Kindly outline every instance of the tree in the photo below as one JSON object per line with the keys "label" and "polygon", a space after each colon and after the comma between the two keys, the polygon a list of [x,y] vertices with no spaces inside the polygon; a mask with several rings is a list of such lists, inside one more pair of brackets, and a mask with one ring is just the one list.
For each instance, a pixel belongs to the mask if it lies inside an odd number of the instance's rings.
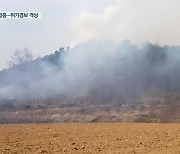
{"label": "tree", "polygon": [[32,51],[31,53],[28,48],[24,48],[23,50],[16,50],[11,57],[11,59],[8,63],[9,68],[10,67],[14,67],[22,65],[25,65],[35,59],[34,58]]}

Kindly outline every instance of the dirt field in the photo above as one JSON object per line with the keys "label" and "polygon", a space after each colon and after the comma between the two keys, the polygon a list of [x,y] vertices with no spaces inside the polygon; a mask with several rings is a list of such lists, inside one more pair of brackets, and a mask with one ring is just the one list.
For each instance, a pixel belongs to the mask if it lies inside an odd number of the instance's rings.
{"label": "dirt field", "polygon": [[38,153],[48,153],[52,154],[61,153],[67,153],[69,154],[74,153],[76,154],[85,153],[92,154],[90,153],[115,154],[127,154],[125,153],[133,154],[137,154],[141,153],[146,154],[180,154],[180,124],[48,124],[46,125],[0,125],[0,153],[4,154],[9,153],[15,154],[24,153],[22,154],[29,153],[35,154]]}

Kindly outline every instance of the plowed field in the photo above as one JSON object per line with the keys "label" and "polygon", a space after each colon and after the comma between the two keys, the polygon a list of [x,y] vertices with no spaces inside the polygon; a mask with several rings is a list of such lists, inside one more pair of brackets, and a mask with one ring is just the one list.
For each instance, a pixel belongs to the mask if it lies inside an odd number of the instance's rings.
{"label": "plowed field", "polygon": [[31,153],[33,154],[40,153],[59,154],[57,153],[78,154],[84,153],[91,154],[101,153],[104,154],[151,154],[180,154],[180,124],[49,124],[45,125],[38,124],[40,125],[0,125],[0,153],[4,154],[8,153],[15,154],[27,154]]}

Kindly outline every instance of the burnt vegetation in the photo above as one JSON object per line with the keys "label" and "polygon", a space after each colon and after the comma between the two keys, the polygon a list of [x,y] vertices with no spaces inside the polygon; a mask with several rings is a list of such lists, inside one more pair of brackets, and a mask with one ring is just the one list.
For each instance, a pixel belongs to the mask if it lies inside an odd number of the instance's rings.
{"label": "burnt vegetation", "polygon": [[27,49],[21,51],[17,50],[9,63],[9,68],[0,71],[0,123],[20,123],[43,122],[180,122],[180,69],[180,46],[163,46],[156,44],[147,43],[140,47],[132,44],[128,41],[123,41],[117,48],[112,51],[107,47],[107,49],[101,48],[102,44],[91,42],[87,44],[78,46],[72,49],[68,48],[61,48],[50,55],[45,56],[41,58],[34,58],[33,54]]}

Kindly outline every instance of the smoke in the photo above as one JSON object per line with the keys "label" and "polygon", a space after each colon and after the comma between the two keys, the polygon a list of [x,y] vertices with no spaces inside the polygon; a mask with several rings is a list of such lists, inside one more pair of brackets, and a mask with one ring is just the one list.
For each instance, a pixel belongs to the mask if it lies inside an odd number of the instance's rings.
{"label": "smoke", "polygon": [[89,97],[98,102],[103,100],[111,102],[120,100],[118,98],[132,99],[134,100],[143,95],[153,91],[171,92],[180,90],[180,73],[179,69],[180,65],[179,59],[180,55],[179,51],[180,47],[176,46],[162,46],[155,44],[148,43],[138,46],[131,43],[131,42],[127,40],[116,46],[112,45],[107,42],[100,42],[94,41],[87,43],[78,45],[71,49],[55,52],[55,54],[40,58],[28,63],[26,67],[20,66],[16,68],[10,68],[0,72],[0,99],[36,99],[49,97],[64,96],[75,98],[82,97]]}
{"label": "smoke", "polygon": [[169,1],[169,0],[134,0],[111,0],[106,6],[102,12],[98,13],[91,11],[82,11],[78,14],[76,14],[72,19],[72,29],[74,38],[73,43],[75,44],[80,42],[82,43],[90,41],[95,39],[98,40],[106,40],[110,41],[115,44],[117,44],[121,41],[128,38],[134,43],[141,44],[147,40],[151,42],[159,42],[164,45],[169,44],[173,45],[174,44],[179,44],[179,38],[178,40],[179,32],[179,27],[180,22],[176,19],[178,19],[180,14],[178,7],[180,3],[178,0]]}

